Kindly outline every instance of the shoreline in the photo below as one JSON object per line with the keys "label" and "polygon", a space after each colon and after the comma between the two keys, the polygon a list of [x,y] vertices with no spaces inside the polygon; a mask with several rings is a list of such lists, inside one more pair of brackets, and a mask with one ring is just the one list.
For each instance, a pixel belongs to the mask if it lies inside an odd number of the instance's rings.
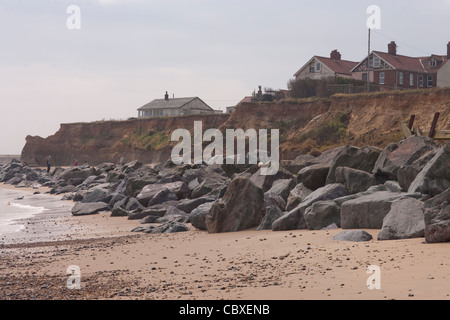
{"label": "shoreline", "polygon": [[[50,189],[46,188],[33,189],[31,188],[17,188],[1,183],[0,189],[12,191],[18,195],[24,195],[23,199],[17,202],[21,204],[39,207],[44,207],[46,210],[27,219],[20,219],[14,220],[12,224],[19,224],[25,227],[17,232],[7,233],[0,235],[1,245],[14,245],[21,244],[26,246],[27,244],[34,245],[41,243],[58,242],[77,240],[95,239],[105,237],[113,237],[127,235],[134,235],[131,232],[132,228],[137,226],[138,222],[129,221],[124,218],[112,218],[108,216],[112,213],[108,211],[98,215],[79,217],[75,217],[71,215],[71,210],[75,203],[69,200],[61,200],[61,195],[56,195],[44,194]],[[37,191],[41,192],[41,194],[33,195]]]}
{"label": "shoreline", "polygon": [[[403,240],[382,242],[373,240],[368,242],[358,243],[333,241],[332,237],[343,230],[317,231],[304,230],[280,232],[250,230],[232,233],[212,234],[192,228],[188,232],[177,234],[151,235],[130,233],[126,218],[110,218],[106,213],[82,218],[64,216],[55,222],[56,227],[66,224],[71,227],[47,239],[33,238],[40,241],[20,242],[0,245],[0,253],[3,258],[0,266],[1,300],[10,299],[87,299],[115,300],[128,299],[178,300],[369,300],[450,299],[450,279],[447,272],[450,256],[448,244],[426,245],[423,239]],[[379,265],[382,273],[382,290],[370,290],[366,287],[368,276],[366,269],[369,265]],[[81,290],[69,290],[66,286],[68,267],[74,265],[81,267]],[[366,230],[376,239],[379,230]],[[33,223],[44,225],[41,217]],[[46,195],[51,199],[60,197]]]}

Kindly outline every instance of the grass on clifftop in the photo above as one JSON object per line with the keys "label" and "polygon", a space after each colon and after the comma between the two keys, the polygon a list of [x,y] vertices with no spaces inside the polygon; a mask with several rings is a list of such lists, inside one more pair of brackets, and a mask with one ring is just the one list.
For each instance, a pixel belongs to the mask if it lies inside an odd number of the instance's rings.
{"label": "grass on clifftop", "polygon": [[164,131],[152,132],[146,132],[140,128],[136,128],[132,134],[125,138],[121,141],[124,145],[138,149],[147,151],[154,150],[159,150],[167,145],[169,141],[169,137],[167,135]]}
{"label": "grass on clifftop", "polygon": [[349,124],[349,114],[338,114],[334,119],[330,121],[325,123],[316,129],[306,133],[299,139],[302,140],[311,140],[318,145],[327,145],[339,143],[345,136],[348,124]]}

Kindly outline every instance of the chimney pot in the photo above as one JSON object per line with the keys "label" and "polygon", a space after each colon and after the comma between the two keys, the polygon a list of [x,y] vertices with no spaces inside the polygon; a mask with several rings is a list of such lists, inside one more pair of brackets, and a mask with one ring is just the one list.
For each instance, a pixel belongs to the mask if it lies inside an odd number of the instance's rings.
{"label": "chimney pot", "polygon": [[340,61],[341,59],[341,55],[339,51],[337,50],[335,50],[331,52],[330,57],[332,59],[336,61]]}
{"label": "chimney pot", "polygon": [[392,41],[392,42],[388,44],[388,53],[394,56],[398,55],[397,54],[397,46],[395,42],[396,41]]}
{"label": "chimney pot", "polygon": [[166,90],[165,99],[167,102],[169,100],[169,96],[167,91]]}

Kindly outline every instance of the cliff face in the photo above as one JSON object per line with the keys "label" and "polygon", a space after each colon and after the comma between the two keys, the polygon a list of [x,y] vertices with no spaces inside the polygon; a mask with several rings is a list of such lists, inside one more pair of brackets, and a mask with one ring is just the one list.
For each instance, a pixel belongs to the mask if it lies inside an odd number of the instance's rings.
{"label": "cliff face", "polygon": [[22,151],[21,160],[33,166],[43,166],[48,156],[52,156],[54,166],[72,166],[77,159],[80,165],[86,161],[93,166],[106,162],[118,163],[122,156],[128,161],[139,160],[145,163],[157,163],[168,159],[174,144],[170,142],[171,133],[176,129],[185,129],[193,131],[194,121],[202,121],[204,128],[218,128],[228,119],[229,115],[217,115],[203,115],[130,120],[126,121],[116,121],[85,123],[62,124],[58,132],[46,139],[30,136],[26,137],[26,144]]}
{"label": "cliff face", "polygon": [[55,165],[70,166],[77,160],[81,164],[85,161],[95,166],[103,162],[117,163],[122,156],[129,162],[136,159],[146,163],[156,163],[168,159],[174,144],[169,140],[173,131],[181,128],[193,131],[194,121],[202,121],[204,131],[211,128],[218,128],[223,132],[227,129],[279,129],[281,134],[280,141],[280,155],[282,160],[291,160],[300,154],[315,151],[323,151],[339,145],[348,144],[360,147],[370,145],[383,148],[388,144],[402,138],[400,125],[402,121],[408,121],[412,114],[416,115],[415,126],[419,126],[422,130],[429,130],[435,113],[441,113],[437,130],[450,130],[450,90],[431,90],[420,92],[383,93],[370,95],[336,96],[328,100],[316,100],[296,102],[286,102],[269,104],[247,103],[240,105],[232,115],[203,115],[109,122],[63,124],[56,134],[45,139],[28,136],[20,159],[31,165],[42,165],[50,154]]}

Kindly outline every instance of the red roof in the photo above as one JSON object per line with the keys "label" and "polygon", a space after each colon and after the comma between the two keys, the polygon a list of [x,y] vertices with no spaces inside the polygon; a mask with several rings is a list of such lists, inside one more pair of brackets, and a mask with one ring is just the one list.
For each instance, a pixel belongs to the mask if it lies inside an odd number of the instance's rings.
{"label": "red roof", "polygon": [[351,70],[359,63],[357,62],[350,61],[344,60],[334,60],[330,58],[315,56],[320,61],[334,72],[338,74],[344,74],[351,75]]}
{"label": "red roof", "polygon": [[[439,56],[435,55],[426,57],[411,57],[400,55],[393,55],[388,53],[377,51],[372,51],[378,56],[389,64],[394,68],[398,70],[410,71],[415,72],[434,73],[441,68],[448,59],[446,56]],[[439,62],[435,67],[430,66],[429,61],[433,58]]]}

